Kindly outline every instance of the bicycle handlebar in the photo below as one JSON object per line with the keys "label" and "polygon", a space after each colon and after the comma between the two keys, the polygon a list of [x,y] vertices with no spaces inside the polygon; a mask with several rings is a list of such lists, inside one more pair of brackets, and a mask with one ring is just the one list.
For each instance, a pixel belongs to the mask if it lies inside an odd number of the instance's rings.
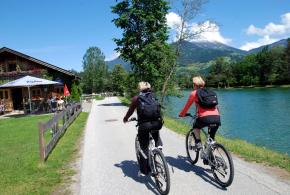
{"label": "bicycle handlebar", "polygon": [[192,115],[191,113],[187,113],[186,112],[185,117],[189,117],[196,118],[196,115]]}
{"label": "bicycle handlebar", "polygon": [[186,113],[185,116],[188,117],[188,116],[191,117],[195,117],[190,113]]}

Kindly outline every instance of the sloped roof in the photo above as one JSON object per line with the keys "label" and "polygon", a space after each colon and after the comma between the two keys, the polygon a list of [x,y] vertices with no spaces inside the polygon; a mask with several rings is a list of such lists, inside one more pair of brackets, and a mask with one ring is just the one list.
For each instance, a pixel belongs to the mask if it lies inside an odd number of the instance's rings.
{"label": "sloped roof", "polygon": [[27,55],[17,51],[11,49],[6,47],[2,47],[0,50],[0,54],[4,52],[12,53],[13,54],[23,58],[31,61],[44,66],[57,71],[61,72],[70,76],[74,76],[75,78],[80,79],[80,77],[76,75],[72,72],[56,66],[40,60]]}

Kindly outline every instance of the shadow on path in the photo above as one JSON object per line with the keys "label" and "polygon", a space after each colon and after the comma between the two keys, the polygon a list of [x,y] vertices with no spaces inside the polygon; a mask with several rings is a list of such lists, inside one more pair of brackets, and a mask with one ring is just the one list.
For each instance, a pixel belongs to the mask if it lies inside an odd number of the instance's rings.
{"label": "shadow on path", "polygon": [[125,106],[121,103],[109,103],[107,104],[100,104],[97,106]]}
{"label": "shadow on path", "polygon": [[[179,154],[177,158],[176,158],[168,156],[164,158],[166,158],[167,163],[173,167],[177,168],[186,172],[190,172],[192,171],[198,176],[202,178],[203,180],[224,191],[228,190],[227,189],[220,186],[216,183],[215,178],[211,175],[207,174],[209,173],[212,174],[212,173],[211,169],[205,169],[205,168],[194,165],[193,165],[187,161],[187,157],[181,156]],[[174,170],[172,167],[172,171],[174,174]]]}
{"label": "shadow on path", "polygon": [[124,173],[124,177],[129,177],[137,182],[145,184],[148,189],[152,191],[155,195],[159,194],[157,190],[155,188],[155,184],[151,177],[149,176],[138,176],[139,166],[136,161],[130,160],[125,160],[118,164],[113,165],[115,166],[122,169],[123,173]]}

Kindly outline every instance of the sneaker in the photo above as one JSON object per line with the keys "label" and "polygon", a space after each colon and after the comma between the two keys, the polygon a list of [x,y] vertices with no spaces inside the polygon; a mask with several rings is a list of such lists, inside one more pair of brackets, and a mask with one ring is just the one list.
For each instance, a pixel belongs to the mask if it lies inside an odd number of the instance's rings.
{"label": "sneaker", "polygon": [[138,177],[145,177],[147,175],[143,174],[139,169],[138,173]]}
{"label": "sneaker", "polygon": [[162,151],[163,147],[164,146],[159,145],[161,146],[157,146],[158,149]]}

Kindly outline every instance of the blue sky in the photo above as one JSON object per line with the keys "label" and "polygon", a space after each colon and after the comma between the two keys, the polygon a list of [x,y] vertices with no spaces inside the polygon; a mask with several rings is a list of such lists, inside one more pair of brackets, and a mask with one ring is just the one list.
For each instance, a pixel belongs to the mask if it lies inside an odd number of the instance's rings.
{"label": "blue sky", "polygon": [[[24,53],[36,58],[66,69],[74,69],[78,71],[82,70],[82,59],[87,49],[91,46],[97,46],[102,50],[107,60],[115,58],[117,54],[114,51],[116,46],[112,39],[121,36],[121,30],[116,28],[111,21],[115,16],[111,12],[111,6],[115,4],[116,0],[48,0],[44,1],[34,0],[28,0],[24,1],[18,0],[1,1],[0,22],[0,47],[4,46]],[[209,40],[222,42],[234,47],[244,49],[248,49],[273,42],[290,36],[290,0],[210,0],[205,6],[202,12],[193,22],[212,20],[220,25],[203,35]],[[178,22],[178,16],[175,9],[171,9],[168,18],[168,24]]]}

